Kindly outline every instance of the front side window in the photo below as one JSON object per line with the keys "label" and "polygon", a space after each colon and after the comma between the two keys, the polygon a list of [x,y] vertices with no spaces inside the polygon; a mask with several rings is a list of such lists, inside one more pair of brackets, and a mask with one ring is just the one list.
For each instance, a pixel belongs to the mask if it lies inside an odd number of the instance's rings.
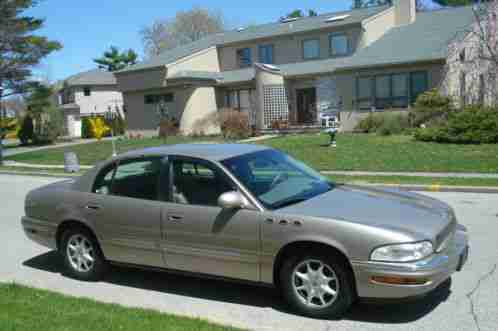
{"label": "front side window", "polygon": [[306,59],[316,59],[320,57],[320,43],[319,39],[311,39],[307,40],[304,40],[302,45],[303,49],[303,58]]}
{"label": "front side window", "polygon": [[218,169],[212,165],[202,161],[177,159],[172,162],[173,173],[172,190],[172,202],[182,204],[209,206],[218,206],[217,202],[220,195],[235,189],[227,177]]}
{"label": "front side window", "polygon": [[89,96],[91,95],[91,91],[90,87],[84,87],[83,92],[84,92],[84,96]]}
{"label": "front side window", "polygon": [[273,64],[274,62],[274,46],[272,45],[260,45],[259,48],[259,61],[260,63],[269,64]]}
{"label": "front side window", "polygon": [[343,34],[333,34],[329,36],[330,40],[330,52],[332,56],[343,56],[349,54],[349,43],[347,35]]}
{"label": "front side window", "polygon": [[243,68],[251,66],[252,64],[251,49],[249,48],[241,48],[243,49],[238,49],[236,53],[237,55],[237,60],[239,68]]}
{"label": "front side window", "polygon": [[302,163],[281,152],[274,150],[264,150],[227,159],[221,162],[267,209],[277,209],[313,198],[332,189],[333,185],[325,178],[318,173]]}
{"label": "front side window", "polygon": [[148,200],[156,200],[159,176],[162,163],[160,158],[148,158],[144,159],[140,159],[123,161],[116,167],[106,169],[98,176],[93,189],[94,193],[111,195]]}

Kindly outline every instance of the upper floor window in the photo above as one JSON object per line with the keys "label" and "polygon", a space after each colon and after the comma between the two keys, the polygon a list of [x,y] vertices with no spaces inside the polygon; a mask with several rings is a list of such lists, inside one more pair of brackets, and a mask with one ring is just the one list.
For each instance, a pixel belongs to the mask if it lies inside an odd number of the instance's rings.
{"label": "upper floor window", "polygon": [[304,40],[302,45],[303,51],[303,59],[316,59],[320,57],[320,43],[319,39],[307,39],[309,40]]}
{"label": "upper floor window", "polygon": [[332,34],[329,36],[330,50],[330,54],[333,56],[343,56],[349,54],[349,41],[347,35],[343,34]]}
{"label": "upper floor window", "polygon": [[91,95],[91,91],[90,87],[84,87],[83,92],[84,92],[84,96],[89,96]]}
{"label": "upper floor window", "polygon": [[270,44],[271,45],[260,45],[259,48],[259,62],[262,63],[269,64],[273,64],[274,62],[274,46]]}
{"label": "upper floor window", "polygon": [[241,68],[248,67],[252,65],[251,48],[241,48],[243,49],[238,49],[236,53],[237,54],[237,58],[238,66]]}
{"label": "upper floor window", "polygon": [[155,104],[161,102],[159,101],[168,102],[173,102],[174,100],[174,94],[172,93],[168,93],[164,94],[151,94],[145,95],[144,99],[144,103],[147,104]]}

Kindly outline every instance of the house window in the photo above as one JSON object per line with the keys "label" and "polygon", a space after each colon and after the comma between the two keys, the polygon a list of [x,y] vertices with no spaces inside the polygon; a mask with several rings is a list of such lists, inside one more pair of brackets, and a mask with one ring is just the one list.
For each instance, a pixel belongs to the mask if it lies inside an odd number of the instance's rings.
{"label": "house window", "polygon": [[168,102],[172,102],[174,101],[174,97],[173,93],[167,93],[165,94],[153,94],[145,95],[144,100],[145,104],[156,104],[162,101],[168,103]]}
{"label": "house window", "polygon": [[303,51],[303,59],[315,59],[320,57],[320,43],[319,39],[310,39],[308,40],[304,40],[302,45]]}
{"label": "house window", "polygon": [[84,87],[83,92],[84,92],[84,96],[89,96],[91,95],[91,91],[90,87]]}
{"label": "house window", "polygon": [[415,72],[411,73],[410,78],[410,91],[411,103],[415,103],[416,100],[419,95],[427,91],[428,89],[428,76],[427,72],[423,71],[419,72]]}
{"label": "house window", "polygon": [[260,45],[259,48],[259,62],[262,63],[269,64],[273,64],[274,62],[274,46],[272,45]]}
{"label": "house window", "polygon": [[459,54],[459,58],[460,62],[465,62],[466,58],[466,50],[465,48],[461,50]]}
{"label": "house window", "polygon": [[375,81],[375,107],[378,109],[382,109],[389,108],[391,104],[391,78],[388,74],[383,76],[376,76]]}
{"label": "house window", "polygon": [[348,37],[344,34],[331,34],[329,37],[330,50],[330,54],[333,56],[343,56],[348,54],[349,52],[349,44]]}
{"label": "house window", "polygon": [[372,98],[373,94],[372,87],[372,77],[359,77],[357,80],[357,100],[358,108],[364,110],[370,110],[372,107]]}
{"label": "house window", "polygon": [[241,68],[248,67],[252,65],[251,49],[249,48],[241,48],[243,49],[238,49],[236,53],[237,55],[238,66]]}
{"label": "house window", "polygon": [[408,106],[408,74],[395,74],[391,76],[392,81],[392,106],[396,108],[403,108]]}

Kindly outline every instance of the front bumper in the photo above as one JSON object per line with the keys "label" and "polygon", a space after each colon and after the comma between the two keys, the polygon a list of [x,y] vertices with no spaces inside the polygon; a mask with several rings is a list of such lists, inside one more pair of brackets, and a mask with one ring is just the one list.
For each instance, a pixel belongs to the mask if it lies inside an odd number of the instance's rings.
{"label": "front bumper", "polygon": [[[458,227],[454,234],[453,238],[444,251],[437,253],[426,259],[410,263],[390,263],[367,261],[369,262],[352,262],[352,265],[356,280],[358,296],[362,298],[367,298],[400,299],[423,295],[434,289],[451,276],[455,271],[459,271],[466,262],[468,254],[468,236],[466,230]],[[414,279],[424,279],[423,284],[411,285],[398,285],[375,282],[371,277],[404,277]]]}

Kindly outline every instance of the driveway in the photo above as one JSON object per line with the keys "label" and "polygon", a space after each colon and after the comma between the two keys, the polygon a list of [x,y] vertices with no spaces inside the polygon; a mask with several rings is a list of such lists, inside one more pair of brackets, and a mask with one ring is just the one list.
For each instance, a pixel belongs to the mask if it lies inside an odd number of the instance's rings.
{"label": "driveway", "polygon": [[115,268],[104,282],[86,283],[66,278],[60,274],[60,264],[56,254],[27,240],[22,233],[19,220],[23,212],[23,200],[27,191],[55,180],[46,178],[0,175],[0,240],[4,249],[0,266],[0,281],[11,281],[61,292],[69,295],[89,297],[101,301],[156,309],[164,312],[199,317],[226,324],[258,330],[351,330],[355,329],[382,330],[496,330],[498,325],[498,271],[494,272],[498,261],[498,194],[432,193],[430,195],[448,202],[455,208],[460,221],[468,227],[471,235],[471,256],[463,271],[454,276],[451,284],[446,284],[428,298],[413,303],[384,305],[356,304],[343,320],[314,320],[289,313],[275,291],[269,289],[190,277],[175,276],[163,273],[119,268]]}

